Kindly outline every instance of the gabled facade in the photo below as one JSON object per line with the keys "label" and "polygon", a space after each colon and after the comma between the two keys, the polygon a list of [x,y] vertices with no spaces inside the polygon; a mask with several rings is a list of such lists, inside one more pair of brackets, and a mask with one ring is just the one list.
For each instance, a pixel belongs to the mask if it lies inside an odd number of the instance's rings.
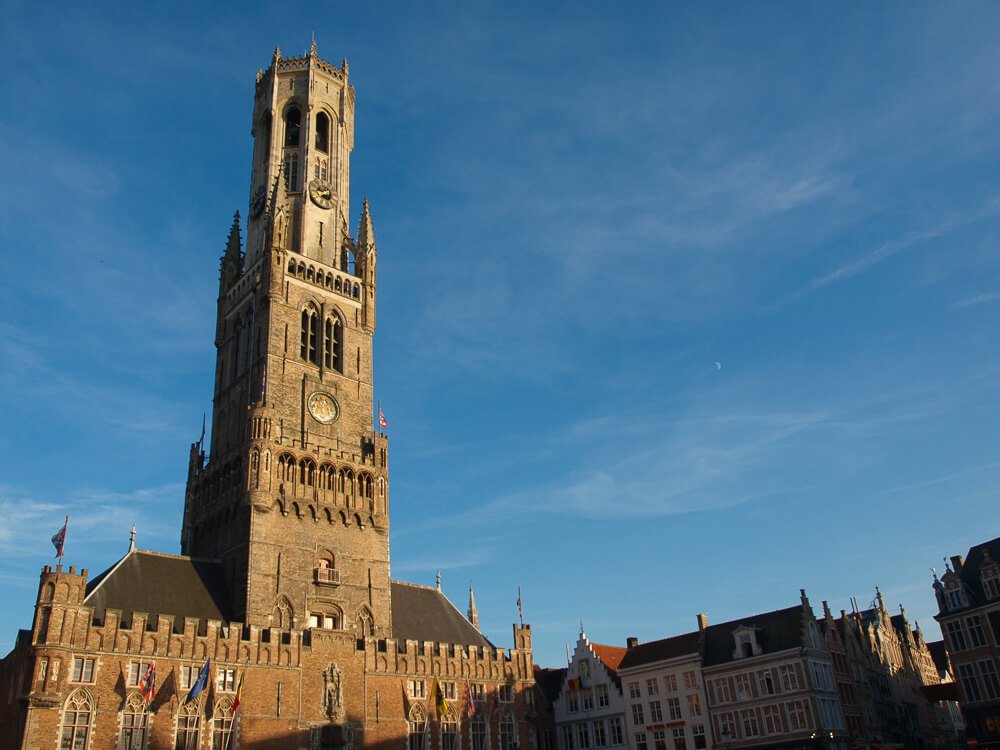
{"label": "gabled facade", "polygon": [[962,708],[970,740],[975,738],[979,748],[1000,748],[1000,563],[1000,538],[971,547],[966,558],[954,556],[939,580],[935,574],[933,585],[939,611],[935,618],[940,624],[948,654],[960,692]]}
{"label": "gabled facade", "polygon": [[[285,57],[276,49],[268,69],[257,74],[251,123],[253,154],[244,246],[239,213],[233,221],[221,262],[215,341],[216,353],[212,431],[190,447],[180,556],[130,549],[116,565],[91,580],[86,569],[43,568],[32,624],[0,666],[0,750],[81,750],[177,748],[187,750],[293,749],[328,750],[526,750],[536,743],[531,626],[514,626],[512,649],[498,649],[445,597],[441,589],[392,581],[389,574],[389,440],[372,418],[377,249],[369,205],[364,201],[356,234],[348,228],[350,157],[353,148],[355,95],[346,61],[338,67],[319,58],[315,44],[305,56]],[[141,694],[139,680],[155,664],[158,689],[150,701]],[[189,702],[185,699],[204,668],[209,686]]]}
{"label": "gabled facade", "polygon": [[[701,630],[669,638],[640,644],[632,640],[619,668],[626,708],[625,716],[630,747],[636,750],[705,750],[713,747],[701,665]],[[699,616],[699,624],[704,625],[704,617]]]}
{"label": "gabled facade", "polygon": [[591,643],[582,630],[565,673],[560,691],[553,705],[558,750],[594,750],[622,748],[627,744],[624,719],[624,709],[618,667],[626,652],[626,648]]}

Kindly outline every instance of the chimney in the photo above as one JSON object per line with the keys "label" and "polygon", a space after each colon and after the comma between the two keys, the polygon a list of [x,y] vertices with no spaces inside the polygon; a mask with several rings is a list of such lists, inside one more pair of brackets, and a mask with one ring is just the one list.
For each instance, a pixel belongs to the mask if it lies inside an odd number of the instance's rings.
{"label": "chimney", "polygon": [[703,631],[707,629],[708,625],[708,617],[706,613],[699,613],[697,616],[698,627],[699,631]]}
{"label": "chimney", "polygon": [[631,636],[626,638],[626,647],[629,649],[636,648],[638,645],[638,637]]}
{"label": "chimney", "polygon": [[963,558],[961,555],[951,556],[951,561],[954,572],[958,575],[961,571],[963,566]]}

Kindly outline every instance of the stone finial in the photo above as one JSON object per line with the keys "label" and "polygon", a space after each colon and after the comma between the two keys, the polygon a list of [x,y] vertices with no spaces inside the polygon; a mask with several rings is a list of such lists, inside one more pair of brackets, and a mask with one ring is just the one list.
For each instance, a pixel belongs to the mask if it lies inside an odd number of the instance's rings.
{"label": "stone finial", "polygon": [[281,59],[281,53],[280,48],[277,44],[276,46],[273,55],[273,61],[277,62],[277,61]]}
{"label": "stone finial", "polygon": [[437,569],[436,576],[436,589],[441,592],[441,571]]}

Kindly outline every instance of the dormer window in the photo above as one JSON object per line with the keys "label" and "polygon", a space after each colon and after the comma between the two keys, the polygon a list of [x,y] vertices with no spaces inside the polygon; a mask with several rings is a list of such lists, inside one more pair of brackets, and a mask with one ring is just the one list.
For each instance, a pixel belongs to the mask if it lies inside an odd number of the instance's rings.
{"label": "dormer window", "polygon": [[758,643],[756,629],[748,626],[742,626],[733,632],[735,647],[733,654],[733,659],[739,659],[746,658],[762,654],[762,649]]}
{"label": "dormer window", "polygon": [[961,582],[957,579],[957,576],[953,576],[946,584],[946,595],[949,609],[952,610],[967,606],[967,602],[961,586]]}
{"label": "dormer window", "polygon": [[984,592],[987,599],[992,600],[1000,598],[1000,568],[991,558],[988,551],[984,550],[984,561],[980,569],[981,579]]}

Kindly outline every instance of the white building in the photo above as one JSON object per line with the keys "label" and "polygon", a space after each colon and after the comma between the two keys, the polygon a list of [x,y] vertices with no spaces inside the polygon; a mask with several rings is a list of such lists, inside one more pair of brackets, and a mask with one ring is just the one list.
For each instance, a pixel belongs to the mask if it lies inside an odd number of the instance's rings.
{"label": "white building", "polygon": [[585,633],[581,631],[573,656],[568,666],[560,694],[552,705],[559,750],[585,750],[622,749],[626,747],[624,703],[617,669],[626,652],[625,648],[590,643]]}

